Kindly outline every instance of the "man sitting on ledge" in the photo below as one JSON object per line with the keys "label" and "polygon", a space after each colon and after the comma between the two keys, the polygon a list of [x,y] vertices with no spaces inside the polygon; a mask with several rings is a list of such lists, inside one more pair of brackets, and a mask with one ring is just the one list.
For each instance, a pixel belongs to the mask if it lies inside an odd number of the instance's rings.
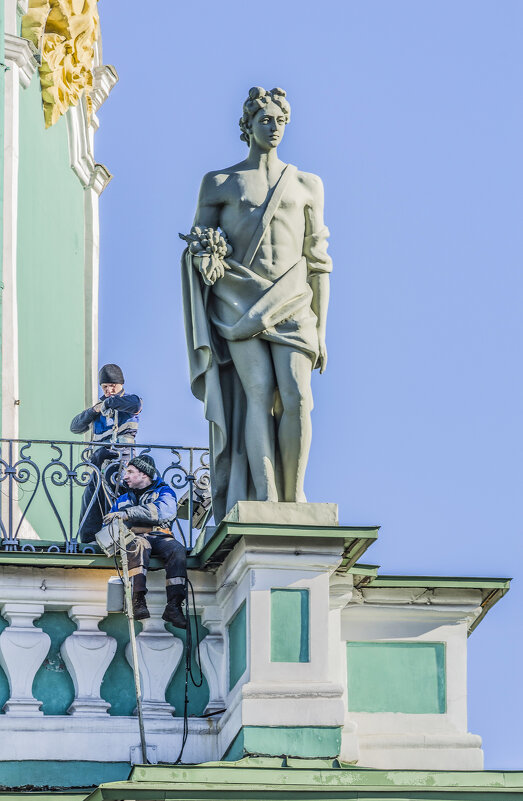
{"label": "man sitting on ledge", "polygon": [[144,598],[147,592],[146,577],[151,555],[165,559],[167,604],[162,617],[176,627],[185,629],[187,624],[181,607],[185,597],[185,587],[187,576],[185,547],[174,538],[171,527],[177,513],[177,500],[174,491],[158,476],[154,460],[145,453],[130,460],[124,478],[129,490],[118,498],[104,520],[105,525],[115,518],[121,518],[124,523],[136,536],[128,546],[129,573],[132,578],[133,591],[132,595],[134,619],[140,620],[151,617]]}

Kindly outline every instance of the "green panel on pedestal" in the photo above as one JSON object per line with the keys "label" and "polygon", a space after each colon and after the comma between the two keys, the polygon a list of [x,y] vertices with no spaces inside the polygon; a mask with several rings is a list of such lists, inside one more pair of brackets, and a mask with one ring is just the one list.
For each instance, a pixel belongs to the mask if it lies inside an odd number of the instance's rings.
{"label": "green panel on pedestal", "polygon": [[283,662],[288,663],[309,662],[310,658],[309,649],[309,591],[305,589],[271,589],[271,662]]}
{"label": "green panel on pedestal", "polygon": [[272,756],[292,756],[300,758],[334,758],[339,755],[341,746],[341,728],[337,727],[283,726],[243,726],[227,750],[226,755],[222,758],[228,761],[235,761],[249,754]]}
{"label": "green panel on pedestal", "polygon": [[446,707],[445,645],[441,643],[418,642],[347,642],[348,705],[350,712],[428,714],[444,714]]}
{"label": "green panel on pedestal", "polygon": [[48,654],[36,674],[32,686],[32,691],[35,698],[42,701],[41,708],[45,715],[65,715],[74,698],[74,686],[61,655],[60,646],[71,633],[76,630],[76,626],[70,619],[66,612],[46,612],[34,625],[41,629],[51,637],[51,644]]}
{"label": "green panel on pedestal", "polygon": [[247,663],[246,628],[246,602],[244,601],[228,624],[229,669],[229,688],[231,690],[246,670]]}

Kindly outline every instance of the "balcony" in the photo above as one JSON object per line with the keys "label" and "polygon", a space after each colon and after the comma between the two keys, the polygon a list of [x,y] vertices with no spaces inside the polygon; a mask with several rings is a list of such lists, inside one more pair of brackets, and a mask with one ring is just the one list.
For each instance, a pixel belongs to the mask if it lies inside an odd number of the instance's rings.
{"label": "balcony", "polygon": [[175,523],[175,530],[190,551],[194,544],[196,527],[201,528],[210,509],[210,483],[208,457],[208,449],[199,447],[137,444],[132,446],[115,443],[110,445],[115,457],[104,462],[101,469],[94,463],[98,450],[108,447],[106,443],[50,440],[24,440],[0,439],[0,486],[2,493],[0,512],[0,549],[7,551],[44,551],[69,554],[98,552],[96,545],[79,543],[78,531],[89,510],[80,518],[80,505],[83,492],[90,481],[95,481],[97,491],[100,486],[110,504],[115,498],[115,480],[119,467],[135,455],[146,453],[153,457],[163,480],[175,491],[178,499],[178,518]]}

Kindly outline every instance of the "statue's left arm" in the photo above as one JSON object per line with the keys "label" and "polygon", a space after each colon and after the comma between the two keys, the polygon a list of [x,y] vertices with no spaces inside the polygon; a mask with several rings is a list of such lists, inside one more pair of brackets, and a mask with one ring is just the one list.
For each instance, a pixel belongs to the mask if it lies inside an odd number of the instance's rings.
{"label": "statue's left arm", "polygon": [[311,174],[306,177],[310,196],[310,203],[305,206],[305,233],[303,253],[307,260],[308,274],[308,281],[311,287],[313,295],[311,306],[317,318],[317,325],[319,345],[318,365],[322,374],[325,370],[327,362],[326,335],[327,314],[330,290],[329,274],[332,269],[332,262],[327,253],[327,240],[330,233],[324,223],[323,216],[324,197],[322,180],[317,176]]}

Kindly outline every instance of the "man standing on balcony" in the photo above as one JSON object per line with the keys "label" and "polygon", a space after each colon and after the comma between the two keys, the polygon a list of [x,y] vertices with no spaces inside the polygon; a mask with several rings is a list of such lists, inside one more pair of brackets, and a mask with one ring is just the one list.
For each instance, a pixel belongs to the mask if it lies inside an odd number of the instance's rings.
{"label": "man standing on balcony", "polygon": [[[98,403],[77,415],[71,422],[70,431],[76,434],[85,433],[92,426],[92,442],[113,442],[134,444],[138,428],[138,416],[142,408],[142,402],[139,396],[125,393],[123,372],[117,364],[106,364],[99,370],[99,381],[103,393]],[[79,536],[82,542],[87,543],[95,541],[95,533],[101,529],[103,517],[109,507],[102,485],[98,483],[97,476],[94,472],[83,494],[80,513],[80,525]],[[101,470],[111,460],[118,456],[117,452],[107,447],[97,447],[92,457],[91,462]],[[96,498],[89,509],[94,494]]]}
{"label": "man standing on balcony", "polygon": [[146,576],[151,556],[157,556],[165,560],[167,604],[162,617],[176,627],[185,629],[187,624],[181,607],[184,600],[187,575],[185,547],[174,538],[171,528],[177,512],[177,500],[174,492],[157,474],[154,460],[146,453],[130,460],[124,476],[129,491],[118,498],[104,519],[104,525],[118,517],[137,536],[128,546],[129,573],[132,578],[133,588],[132,596],[134,619],[139,620],[151,617],[145,599],[147,591]]}

